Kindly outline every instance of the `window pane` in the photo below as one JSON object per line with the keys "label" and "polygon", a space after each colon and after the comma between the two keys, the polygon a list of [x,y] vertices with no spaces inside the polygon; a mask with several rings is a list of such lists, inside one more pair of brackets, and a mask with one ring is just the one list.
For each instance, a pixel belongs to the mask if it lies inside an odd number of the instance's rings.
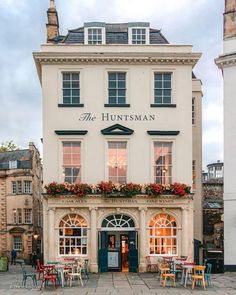
{"label": "window pane", "polygon": [[70,88],[70,82],[68,81],[64,81],[63,84],[63,88]]}
{"label": "window pane", "polygon": [[79,104],[80,103],[80,99],[79,96],[73,96],[72,99],[72,104]]}
{"label": "window pane", "polygon": [[154,145],[154,177],[156,182],[159,183],[167,184],[172,182],[172,143],[168,142],[155,142]]}
{"label": "window pane", "polygon": [[109,103],[114,103],[112,104],[119,103],[125,103],[126,101],[126,89],[125,91],[126,83],[126,73],[122,73],[118,72],[119,73],[109,73],[108,94],[109,98],[108,99]]}
{"label": "window pane", "polygon": [[64,104],[68,104],[71,103],[71,98],[69,97],[63,97],[63,102]]}

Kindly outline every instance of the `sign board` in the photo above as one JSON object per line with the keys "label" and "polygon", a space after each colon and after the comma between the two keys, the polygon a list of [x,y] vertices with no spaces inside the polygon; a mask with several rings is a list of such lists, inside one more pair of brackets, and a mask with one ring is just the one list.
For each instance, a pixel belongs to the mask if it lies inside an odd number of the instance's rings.
{"label": "sign board", "polygon": [[108,255],[108,268],[119,268],[119,252],[110,252],[109,250]]}

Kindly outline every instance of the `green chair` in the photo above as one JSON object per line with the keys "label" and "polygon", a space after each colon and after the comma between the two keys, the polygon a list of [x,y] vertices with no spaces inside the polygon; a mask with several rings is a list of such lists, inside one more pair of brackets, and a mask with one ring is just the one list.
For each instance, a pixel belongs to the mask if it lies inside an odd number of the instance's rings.
{"label": "green chair", "polygon": [[204,275],[204,276],[207,286],[212,286],[211,279],[212,265],[211,263],[207,263],[206,266],[206,271]]}
{"label": "green chair", "polygon": [[21,263],[22,275],[23,273],[22,286],[25,287],[26,287],[26,282],[28,278],[31,278],[34,286],[37,287],[37,282],[36,275],[38,274],[34,273],[27,273],[25,266],[25,264],[23,263]]}

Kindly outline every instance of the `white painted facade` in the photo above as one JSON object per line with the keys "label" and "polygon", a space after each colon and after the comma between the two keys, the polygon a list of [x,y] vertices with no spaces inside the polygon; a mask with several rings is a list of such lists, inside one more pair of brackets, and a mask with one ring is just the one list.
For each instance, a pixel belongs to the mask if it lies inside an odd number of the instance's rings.
{"label": "white painted facade", "polygon": [[[201,114],[199,110],[201,98],[201,84],[199,80],[192,78],[192,70],[201,55],[192,51],[192,46],[186,45],[151,45],[117,45],[43,44],[39,53],[33,53],[42,87],[43,99],[43,145],[44,185],[53,181],[64,182],[63,167],[63,142],[72,141],[81,141],[81,182],[95,184],[102,180],[108,181],[108,142],[122,141],[127,143],[127,182],[143,184],[154,182],[154,142],[172,142],[172,162],[173,166],[172,181],[192,185],[193,136],[192,117],[192,100],[193,92],[199,102],[196,110],[199,122],[201,127]],[[167,196],[160,200],[145,196],[137,196],[130,199],[105,199],[100,195],[92,195],[79,199],[73,195],[69,197],[61,196],[56,197],[44,196],[44,258],[51,261],[64,259],[65,255],[61,255],[59,251],[59,223],[68,214],[77,214],[83,217],[86,221],[88,231],[87,238],[87,253],[83,256],[88,257],[91,271],[95,272],[99,271],[98,258],[98,233],[102,232],[101,224],[108,214],[127,214],[134,222],[138,248],[138,266],[140,271],[146,271],[146,256],[150,255],[149,248],[150,232],[149,225],[154,215],[169,214],[175,219],[177,228],[177,255],[185,255],[193,259],[194,222],[193,218],[194,210],[197,214],[196,223],[201,219],[199,212],[201,205],[201,196],[198,182],[196,194],[198,198],[193,202],[191,198],[177,200],[174,196]],[[126,103],[130,107],[107,107],[108,101],[108,72],[126,72]],[[80,101],[81,107],[64,107],[59,105],[63,104],[62,83],[62,74],[66,72],[79,72],[80,78]],[[151,107],[154,102],[154,73],[171,73],[172,106],[160,107]],[[132,135],[104,135],[100,131],[115,124],[119,124],[134,131]],[[178,131],[176,135],[149,135],[146,131]],[[194,151],[201,172],[201,146],[199,151]],[[68,131],[79,131],[88,131],[83,135],[68,135]],[[67,135],[57,135],[58,131],[67,131]],[[197,237],[201,239],[201,232]]]}
{"label": "white painted facade", "polygon": [[221,70],[223,75],[224,97],[224,260],[225,270],[232,271],[236,271],[236,250],[234,246],[236,242],[236,234],[235,221],[236,215],[235,211],[236,207],[236,184],[234,171],[236,163],[236,159],[234,154],[236,147],[236,131],[235,127],[236,109],[236,87],[235,89],[236,81],[236,23],[235,19],[236,11],[236,0],[225,0],[225,11],[223,53],[216,61],[216,63]]}

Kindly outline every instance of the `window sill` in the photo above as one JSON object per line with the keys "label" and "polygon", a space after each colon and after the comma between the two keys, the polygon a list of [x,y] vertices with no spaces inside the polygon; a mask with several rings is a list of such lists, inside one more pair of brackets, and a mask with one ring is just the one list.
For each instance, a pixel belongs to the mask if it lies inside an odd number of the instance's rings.
{"label": "window sill", "polygon": [[130,104],[104,104],[104,107],[130,107]]}
{"label": "window sill", "polygon": [[176,104],[150,104],[150,107],[168,107],[175,108],[176,106]]}
{"label": "window sill", "polygon": [[58,104],[58,107],[84,107],[84,104]]}

